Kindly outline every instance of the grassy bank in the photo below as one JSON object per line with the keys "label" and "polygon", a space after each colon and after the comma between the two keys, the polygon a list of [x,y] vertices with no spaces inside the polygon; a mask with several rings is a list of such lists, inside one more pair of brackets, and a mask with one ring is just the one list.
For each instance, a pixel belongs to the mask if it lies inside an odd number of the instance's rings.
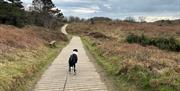
{"label": "grassy bank", "polygon": [[[105,57],[105,55],[101,50],[97,48],[94,41],[87,37],[83,37],[81,38],[83,42],[83,43],[90,52],[94,57],[95,58],[97,63],[104,69],[110,79],[113,79],[113,81],[116,86],[119,90],[126,91],[130,90],[131,91],[133,88],[133,91],[137,91],[139,90],[135,90],[138,88],[134,88],[132,85],[130,89],[130,85],[130,84],[125,83],[125,81],[119,79],[119,77],[115,74],[117,74],[117,70],[119,69],[118,65],[117,60],[119,61],[121,60],[122,62],[123,58],[121,57],[115,56],[111,55],[111,56],[106,55]],[[114,63],[111,63],[113,62],[109,60],[113,60]],[[129,86],[125,86],[125,85],[129,85]],[[114,65],[115,64],[117,65]]]}
{"label": "grassy bank", "polygon": [[111,54],[104,51],[100,48],[98,48],[98,46],[92,38],[86,37],[82,37],[83,42],[87,48],[93,55],[97,61],[99,65],[101,65],[108,74],[109,76],[110,77],[114,79],[114,84],[120,89],[118,90],[127,91],[178,91],[179,89],[179,75],[171,69],[168,70],[164,73],[160,74],[156,74],[143,67],[140,64],[136,63],[131,62],[133,61],[124,62],[125,58],[124,58],[121,56],[115,54]]}
{"label": "grassy bank", "polygon": [[64,47],[66,43],[64,42],[57,44],[57,48],[50,48],[45,46],[37,50],[29,50],[21,49],[14,51],[16,52],[5,54],[0,56],[1,63],[0,64],[0,70],[1,68],[0,75],[0,91],[26,91],[33,85],[44,70],[54,59],[58,54],[63,47]]}
{"label": "grassy bank", "polygon": [[[50,64],[60,51],[66,44],[68,41],[67,37],[59,31],[55,30],[47,31],[47,29],[42,27],[32,26],[27,26],[22,28],[18,28],[14,26],[6,25],[0,25],[0,91],[28,91],[28,89],[31,89],[40,76],[44,69]],[[50,48],[48,44],[54,40],[58,41],[57,42],[57,47],[55,48]]]}
{"label": "grassy bank", "polygon": [[[115,82],[114,82],[120,90],[125,91],[180,91],[180,68],[179,63],[180,65],[180,53],[175,50],[179,50],[179,43],[177,46],[176,44],[179,40],[179,23],[175,23],[173,24],[160,26],[155,23],[139,23],[117,22],[96,22],[95,24],[83,23],[71,23],[67,28],[68,33],[79,35],[83,37],[84,44],[86,45],[89,50],[94,56],[99,64],[104,68],[111,78],[113,78]],[[133,34],[138,36],[129,36],[129,34]],[[144,34],[144,36],[140,36],[140,34]],[[173,38],[170,37],[173,36]]]}

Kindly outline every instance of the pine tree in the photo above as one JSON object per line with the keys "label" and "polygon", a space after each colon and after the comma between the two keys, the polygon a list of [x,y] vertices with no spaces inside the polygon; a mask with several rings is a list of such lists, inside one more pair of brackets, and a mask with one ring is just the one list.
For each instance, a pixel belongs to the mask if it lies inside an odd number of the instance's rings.
{"label": "pine tree", "polygon": [[54,5],[52,1],[53,0],[33,0],[32,4],[33,4],[35,11],[46,11],[46,12],[50,9],[54,7]]}
{"label": "pine tree", "polygon": [[21,0],[7,0],[13,4],[11,5],[13,5],[20,8],[21,10],[23,7]]}
{"label": "pine tree", "polygon": [[52,4],[52,0],[42,0],[44,5],[43,10],[47,11],[52,8],[55,7],[53,3]]}
{"label": "pine tree", "polygon": [[11,24],[17,26],[22,25],[20,24],[22,20],[20,19],[23,17],[24,13],[22,2],[19,0],[7,0],[9,1],[2,0],[0,3],[0,23],[7,24]]}

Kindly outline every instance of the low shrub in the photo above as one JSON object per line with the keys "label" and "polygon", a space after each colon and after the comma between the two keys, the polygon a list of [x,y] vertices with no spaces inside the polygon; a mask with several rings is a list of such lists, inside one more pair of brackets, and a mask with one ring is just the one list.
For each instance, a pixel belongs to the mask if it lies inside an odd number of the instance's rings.
{"label": "low shrub", "polygon": [[148,45],[152,45],[157,47],[161,49],[165,49],[166,50],[179,52],[180,50],[180,43],[173,37],[165,37],[151,38],[148,37],[143,34],[141,36],[133,34],[129,34],[126,38],[126,41],[129,43],[136,43],[140,44],[144,46]]}
{"label": "low shrub", "polygon": [[87,35],[94,37],[95,38],[105,38],[103,39],[109,38],[107,36],[99,32],[91,32]]}

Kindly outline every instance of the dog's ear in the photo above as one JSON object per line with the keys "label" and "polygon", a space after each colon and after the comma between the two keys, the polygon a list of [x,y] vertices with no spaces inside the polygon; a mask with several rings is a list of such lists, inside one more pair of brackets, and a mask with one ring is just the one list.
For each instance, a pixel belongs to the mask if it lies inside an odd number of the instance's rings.
{"label": "dog's ear", "polygon": [[79,52],[77,51],[79,50],[75,49],[72,51]]}

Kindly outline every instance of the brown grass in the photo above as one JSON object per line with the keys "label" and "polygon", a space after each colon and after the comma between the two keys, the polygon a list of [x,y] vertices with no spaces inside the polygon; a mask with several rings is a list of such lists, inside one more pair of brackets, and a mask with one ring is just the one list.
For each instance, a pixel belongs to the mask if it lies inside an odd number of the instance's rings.
{"label": "brown grass", "polygon": [[31,26],[27,26],[21,29],[19,28],[13,27],[15,26],[5,25],[0,25],[0,52],[1,54],[6,52],[11,51],[16,48],[22,48],[26,49],[24,48],[36,49],[40,47],[42,47],[42,45],[47,44],[51,41],[54,40],[62,40],[64,41],[68,39],[61,33],[59,32],[50,32],[46,31],[46,29],[39,27]]}
{"label": "brown grass", "polygon": [[[45,29],[40,27],[32,26],[27,26],[23,28],[18,28],[13,26],[7,25],[0,25],[0,70],[1,68],[0,75],[0,91],[28,91],[31,87],[41,74],[44,69],[45,68],[51,63],[65,44],[67,39],[67,37],[59,31],[48,31]],[[56,39],[57,43],[56,48],[51,48],[47,46],[50,41],[51,41]]]}
{"label": "brown grass", "polygon": [[[90,40],[94,42],[92,46],[96,46],[101,52],[100,56],[105,56],[110,57],[117,56],[123,58],[123,60],[116,60],[118,59],[113,60],[113,59],[109,60],[110,64],[113,64],[114,66],[118,64],[119,66],[119,74],[123,73],[124,71],[128,73],[130,71],[135,68],[133,67],[139,66],[143,69],[150,73],[152,77],[157,75],[161,75],[159,79],[152,79],[149,81],[149,85],[153,87],[158,87],[163,84],[166,85],[171,86],[175,86],[176,89],[179,89],[178,79],[180,79],[180,53],[178,52],[173,52],[162,50],[154,46],[142,46],[138,44],[129,44],[125,42],[125,37],[126,39],[127,34],[132,33],[139,35],[143,34],[150,37],[154,37],[167,36],[167,37],[172,36],[179,40],[180,38],[180,23],[165,24],[159,23],[139,23],[117,22],[96,22],[95,24],[83,23],[74,23],[69,26],[68,27],[68,32],[75,34],[79,34],[82,36],[86,36],[88,35],[90,39]],[[95,35],[89,35],[87,34],[97,32],[102,34],[105,36],[113,37],[109,40],[105,39],[100,39],[93,36]]]}

